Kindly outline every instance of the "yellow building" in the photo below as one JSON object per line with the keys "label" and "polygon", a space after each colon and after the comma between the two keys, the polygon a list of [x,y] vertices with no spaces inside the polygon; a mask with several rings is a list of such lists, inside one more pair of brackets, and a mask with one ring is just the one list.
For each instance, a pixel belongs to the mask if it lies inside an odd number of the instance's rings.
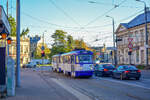
{"label": "yellow building", "polygon": [[[145,22],[144,17],[145,17],[144,13],[142,14],[141,14],[136,17],[128,23],[120,23],[120,24],[116,31],[116,35],[117,39],[122,39],[122,41],[117,41],[117,56],[118,64],[128,64],[130,63],[130,59],[131,59],[131,64],[139,65],[143,65],[146,64],[146,56],[145,58],[146,53],[145,50],[146,52],[145,32],[146,34],[145,29]],[[149,47],[150,45],[150,33],[149,35],[150,31],[150,11],[148,11],[147,14],[147,26],[149,42]],[[131,58],[128,57],[131,57],[128,55],[129,49],[129,41],[132,40],[131,42],[132,52]],[[149,55],[148,53],[149,59],[149,65],[150,63],[150,49],[149,51]]]}
{"label": "yellow building", "polygon": [[[28,63],[30,60],[30,39],[28,38],[22,38],[21,36],[20,41],[20,64],[22,65]],[[16,62],[16,37],[12,37],[12,42],[9,47],[9,54]]]}

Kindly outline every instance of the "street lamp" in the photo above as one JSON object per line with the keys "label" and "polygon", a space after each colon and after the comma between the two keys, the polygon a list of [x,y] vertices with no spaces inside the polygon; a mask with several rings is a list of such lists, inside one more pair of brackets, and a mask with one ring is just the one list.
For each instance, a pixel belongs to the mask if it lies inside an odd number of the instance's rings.
{"label": "street lamp", "polygon": [[145,2],[140,0],[135,0],[138,2],[140,2],[144,4],[144,8],[145,20],[145,33],[146,47],[146,56],[145,54],[146,60],[146,65],[150,64],[149,63],[148,56],[148,47],[147,49],[148,45],[148,38],[147,25],[147,10],[146,3]]}
{"label": "street lamp", "polygon": [[11,36],[10,38],[9,36],[7,39],[7,45],[8,43],[7,48],[8,46],[7,52],[8,57],[9,55],[9,45],[11,44],[12,40]]}
{"label": "street lamp", "polygon": [[7,35],[6,33],[2,33],[1,35],[2,39],[6,39]]}
{"label": "street lamp", "polygon": [[106,17],[108,17],[112,19],[113,31],[113,42],[114,54],[114,62],[116,66],[117,64],[117,58],[116,53],[117,55],[116,51],[115,42],[115,32],[114,19],[113,17],[106,15]]}

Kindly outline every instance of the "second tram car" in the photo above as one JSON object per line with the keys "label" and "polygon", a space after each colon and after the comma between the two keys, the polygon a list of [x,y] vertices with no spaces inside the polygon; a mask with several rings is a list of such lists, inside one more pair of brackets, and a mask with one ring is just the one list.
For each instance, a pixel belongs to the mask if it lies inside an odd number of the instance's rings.
{"label": "second tram car", "polygon": [[72,51],[67,53],[55,55],[52,58],[52,64],[53,70],[57,71],[58,72],[63,72],[65,74],[71,75],[73,77],[91,77],[93,74],[94,69],[93,62],[93,52],[85,50],[75,50],[77,51]]}

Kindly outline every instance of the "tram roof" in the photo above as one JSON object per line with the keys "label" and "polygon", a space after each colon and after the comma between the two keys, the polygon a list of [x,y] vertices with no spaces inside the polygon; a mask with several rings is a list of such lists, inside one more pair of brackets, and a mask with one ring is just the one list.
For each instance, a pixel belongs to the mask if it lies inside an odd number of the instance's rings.
{"label": "tram roof", "polygon": [[93,52],[92,51],[82,50],[76,50],[78,51],[73,51],[66,53],[62,54],[62,56],[68,55],[72,55],[75,54],[73,55],[82,54],[93,54]]}

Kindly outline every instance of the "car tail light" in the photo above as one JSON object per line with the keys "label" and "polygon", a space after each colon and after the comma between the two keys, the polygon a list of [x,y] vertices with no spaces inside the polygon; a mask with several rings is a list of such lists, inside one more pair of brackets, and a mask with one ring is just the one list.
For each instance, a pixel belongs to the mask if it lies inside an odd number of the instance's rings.
{"label": "car tail light", "polygon": [[136,71],[139,72],[141,72],[141,70]]}
{"label": "car tail light", "polygon": [[131,71],[124,71],[124,73],[129,73]]}
{"label": "car tail light", "polygon": [[108,71],[108,69],[104,69],[104,71]]}

